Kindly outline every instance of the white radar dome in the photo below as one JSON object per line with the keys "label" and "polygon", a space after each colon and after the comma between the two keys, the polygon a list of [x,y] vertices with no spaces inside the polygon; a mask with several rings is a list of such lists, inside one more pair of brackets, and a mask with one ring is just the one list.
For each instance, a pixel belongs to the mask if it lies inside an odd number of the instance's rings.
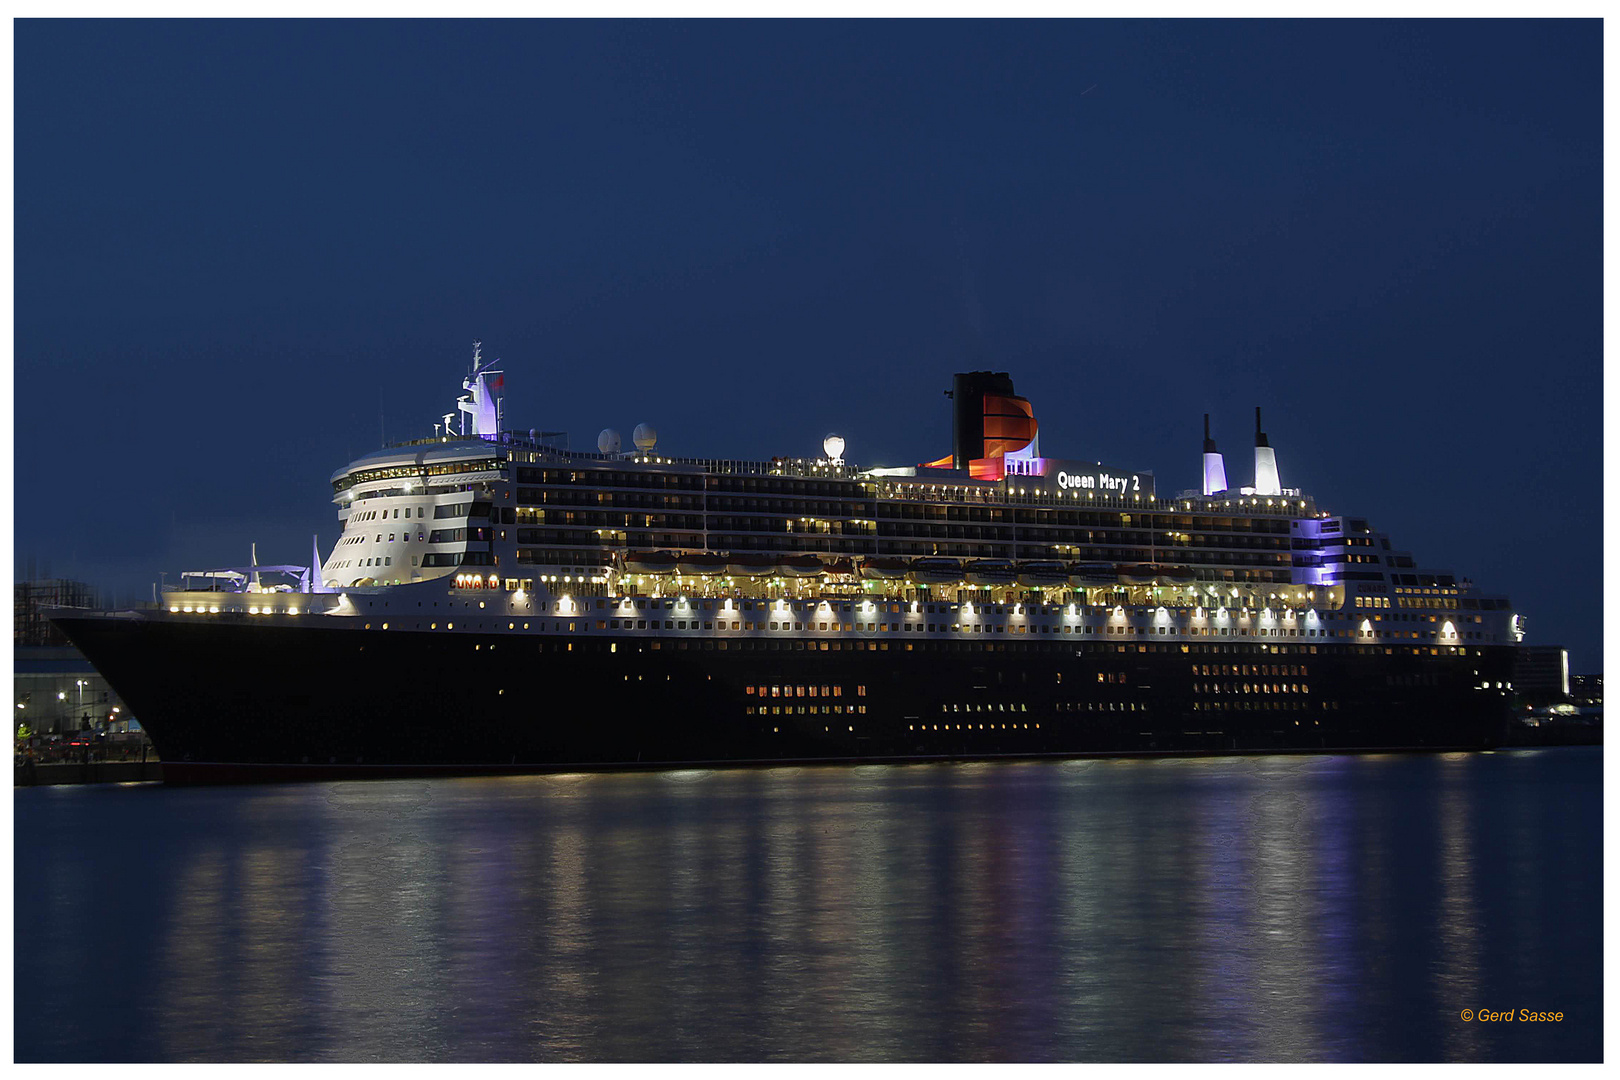
{"label": "white radar dome", "polygon": [[833,461],[841,461],[846,442],[841,436],[834,434],[829,434],[824,440],[823,446],[826,456]]}
{"label": "white radar dome", "polygon": [[656,428],[652,424],[642,423],[637,425],[633,432],[633,440],[637,448],[643,452],[651,452],[656,445],[658,436]]}
{"label": "white radar dome", "polygon": [[599,452],[605,454],[614,454],[619,452],[621,447],[621,438],[620,433],[613,429],[605,429],[599,434],[597,442]]}

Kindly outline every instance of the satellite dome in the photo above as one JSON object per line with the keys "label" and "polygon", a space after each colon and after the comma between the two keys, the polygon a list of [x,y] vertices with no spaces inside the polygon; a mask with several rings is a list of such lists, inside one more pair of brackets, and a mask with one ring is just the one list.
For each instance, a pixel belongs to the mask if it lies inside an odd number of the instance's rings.
{"label": "satellite dome", "polygon": [[597,444],[599,452],[603,454],[617,454],[620,450],[622,441],[620,435],[616,430],[609,428],[601,431],[598,437]]}
{"label": "satellite dome", "polygon": [[824,440],[823,447],[827,457],[835,462],[841,461],[846,444],[844,439],[836,434],[828,434]]}
{"label": "satellite dome", "polygon": [[657,444],[658,434],[653,424],[641,423],[636,426],[633,433],[633,440],[639,451],[646,452],[651,452]]}

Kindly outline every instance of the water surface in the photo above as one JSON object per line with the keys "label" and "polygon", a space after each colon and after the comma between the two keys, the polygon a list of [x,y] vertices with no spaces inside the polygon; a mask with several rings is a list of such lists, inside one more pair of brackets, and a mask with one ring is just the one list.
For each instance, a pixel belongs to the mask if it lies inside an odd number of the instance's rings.
{"label": "water surface", "polygon": [[[1598,1060],[1601,1056],[1601,749],[1501,753],[801,768],[183,789],[148,784],[16,790],[15,1054],[20,1061],[991,1060],[995,1061]],[[1563,1010],[1561,1024],[1462,1022],[1462,1009]]]}

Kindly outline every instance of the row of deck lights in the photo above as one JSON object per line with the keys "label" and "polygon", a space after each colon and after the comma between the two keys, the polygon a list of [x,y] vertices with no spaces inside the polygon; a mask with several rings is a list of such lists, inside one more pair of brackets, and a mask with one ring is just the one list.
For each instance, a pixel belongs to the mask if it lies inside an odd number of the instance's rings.
{"label": "row of deck lights", "polygon": [[[807,611],[813,609],[790,605],[786,599],[770,601],[768,611],[785,614],[791,611]],[[857,608],[862,614],[870,615],[876,612],[878,606],[869,600],[858,602]],[[1258,612],[1261,623],[1276,623],[1277,615],[1268,607]],[[1305,612],[1305,621],[1312,626],[1320,626],[1320,614],[1314,609]],[[1154,615],[1155,622],[1166,623],[1171,619],[1167,608],[1159,606]],[[1231,621],[1231,614],[1224,606],[1215,611],[1216,623]],[[1293,608],[1284,608],[1282,622],[1295,622],[1298,614]],[[1122,621],[1125,617],[1124,605],[1116,605],[1109,619]],[[1442,637],[1456,637],[1456,629],[1449,619],[1442,629]],[[559,615],[563,605],[577,612],[576,604],[565,594],[559,601]],[[683,595],[677,599],[675,610],[690,610],[690,601]],[[615,603],[615,609],[629,608],[632,603],[631,597],[619,597]],[[1070,603],[1064,612],[1066,617],[1079,618],[1078,605]],[[1190,621],[1201,621],[1207,618],[1204,608],[1196,607]],[[964,602],[960,609],[962,615],[971,616],[975,614],[972,602]],[[1251,621],[1251,611],[1245,608],[1239,610],[1238,623]],[[909,615],[921,614],[921,602],[911,601]],[[815,603],[815,610],[832,607],[833,601],[825,599]],[[734,601],[727,598],[722,604],[720,611],[732,610]],[[1024,615],[1022,602],[1013,605],[1013,615]],[[1370,620],[1363,619],[1361,629],[1370,633],[1373,629]]]}
{"label": "row of deck lights", "polygon": [[[784,599],[769,602],[769,610],[776,613],[807,610]],[[570,613],[578,614],[578,605],[565,593],[559,599],[559,616],[566,608]],[[871,599],[858,602],[858,610],[867,615],[875,613],[878,607]],[[1166,623],[1170,620],[1169,610],[1161,604],[1155,612],[1155,622]],[[1262,623],[1276,622],[1276,615],[1269,606],[1259,612]],[[1441,638],[1457,637],[1454,625],[1449,619],[1442,629]],[[1216,622],[1227,622],[1232,618],[1227,608],[1221,607],[1215,613]],[[1109,619],[1122,621],[1125,617],[1124,605],[1115,605]],[[1306,621],[1313,625],[1320,625],[1320,614],[1313,609],[1305,613]],[[677,598],[676,610],[691,610],[690,601],[684,594]],[[959,610],[963,616],[975,615],[973,602],[964,602]],[[619,597],[615,603],[615,610],[631,607],[631,597]],[[1078,604],[1070,603],[1063,613],[1069,618],[1078,618]],[[1191,621],[1201,621],[1207,617],[1203,606],[1194,609]],[[1296,612],[1291,608],[1284,608],[1283,622],[1295,622]],[[921,614],[921,602],[911,600],[909,615]],[[1239,622],[1250,621],[1251,610],[1242,608],[1239,614]],[[1370,635],[1373,629],[1370,620],[1363,619],[1360,630]],[[823,599],[815,604],[815,610],[832,607],[833,601]],[[1013,614],[1023,616],[1023,603],[1014,603]],[[731,610],[735,604],[733,600],[725,599],[721,611]],[[171,607],[171,612],[192,611],[191,605],[184,608]],[[250,606],[248,614],[261,614],[260,608]],[[285,610],[287,614],[296,615],[299,609],[292,607]],[[262,614],[272,614],[277,609],[264,607]],[[205,611],[200,605],[195,611]],[[211,609],[217,613],[218,606]],[[346,594],[341,598],[346,602]]]}
{"label": "row of deck lights", "polygon": [[[280,609],[267,605],[261,608],[255,605],[246,608],[249,615],[268,615],[281,611],[289,615],[298,615],[299,609],[295,606]],[[169,608],[171,613],[220,613],[217,605],[206,607],[202,605],[174,605]],[[784,612],[790,610],[789,601],[781,598],[771,602],[771,609]],[[1154,621],[1165,622],[1171,617],[1165,605],[1158,605]],[[577,606],[569,595],[562,594],[558,606],[577,611]],[[1259,612],[1262,622],[1275,621],[1276,615],[1268,605]],[[1214,611],[1217,622],[1230,620],[1231,615],[1224,605]],[[859,602],[859,610],[868,613],[876,611],[876,604],[869,599]],[[1123,619],[1126,613],[1124,605],[1116,604],[1110,618]],[[1191,618],[1199,620],[1206,618],[1204,605],[1196,605]],[[1297,616],[1292,607],[1283,609],[1283,621],[1293,621]],[[1065,611],[1069,617],[1078,617],[1078,604],[1070,603]],[[1239,608],[1239,622],[1251,619],[1250,608]],[[973,602],[964,601],[960,610],[969,615],[974,613]],[[910,614],[920,614],[920,601],[909,601]],[[678,598],[678,608],[688,608],[691,604],[684,594]],[[1307,622],[1319,622],[1319,614],[1313,609],[1307,613]],[[1024,605],[1020,602],[1013,604],[1013,614],[1022,616]],[[1443,630],[1448,635],[1455,635],[1454,625],[1449,619]],[[630,597],[620,597],[615,607],[624,607],[631,603]],[[816,605],[817,609],[831,606],[833,601],[822,599]],[[721,610],[730,610],[734,600],[724,599]],[[1363,630],[1372,629],[1370,620],[1363,619]],[[499,580],[492,575],[491,588]],[[520,596],[524,590],[518,589],[513,596]],[[596,583],[602,579],[588,579]],[[1314,589],[1309,595],[1314,600]],[[346,603],[346,594],[340,598]],[[557,580],[555,575],[548,580]]]}
{"label": "row of deck lights", "polygon": [[[731,588],[735,585],[735,578],[685,578],[677,576],[673,580],[678,587],[695,586],[707,583],[719,583]],[[970,584],[958,581],[953,586],[967,591],[988,593],[996,589],[1011,588],[1008,584],[992,585]],[[1200,589],[1197,585],[1184,587],[1170,587],[1174,593],[1186,592],[1189,605],[1201,607],[1204,605],[1192,603]],[[1049,587],[1037,586],[1029,587],[1036,592],[1042,592],[1049,588],[1053,591],[1073,590],[1078,591],[1087,587],[1066,585]],[[788,584],[788,579],[774,578],[770,579],[748,579],[754,583],[780,587]],[[1314,600],[1316,591],[1303,591],[1292,598],[1298,601]],[[863,580],[859,583],[865,588],[871,588],[883,583],[871,580]],[[1132,587],[1123,585],[1111,590],[1106,587],[1101,587],[1094,591],[1125,591]],[[1268,599],[1290,599],[1287,594],[1270,593]],[[803,585],[812,584],[808,579],[791,579],[794,584]],[[639,575],[630,579],[637,587],[644,583]],[[1213,599],[1220,593],[1211,587],[1206,594]],[[1239,590],[1233,590],[1230,594],[1234,601],[1243,594]],[[1151,586],[1156,596],[1167,586]],[[594,583],[602,583],[606,579],[589,579]],[[1022,603],[1017,601],[1017,606],[1021,609]],[[931,602],[949,602],[936,600]],[[552,576],[551,581],[558,580]],[[581,583],[587,579],[581,578]]]}
{"label": "row of deck lights", "polygon": [[[781,613],[831,608],[835,601],[824,599],[814,602],[814,608],[800,607],[800,603],[808,605],[810,601],[797,602],[791,605],[785,598],[768,601],[768,610]],[[1268,606],[1256,613],[1247,608],[1239,609],[1238,622],[1250,621],[1255,613],[1263,623],[1277,621],[1277,614]],[[565,593],[559,599],[559,615],[566,609],[578,613],[577,604]],[[868,615],[877,612],[877,605],[869,599],[857,602],[857,610]],[[1231,613],[1224,605],[1214,612],[1216,622],[1231,621]],[[1162,605],[1156,609],[1155,622],[1169,622],[1170,611]],[[1319,626],[1320,614],[1314,608],[1304,612],[1307,623]],[[615,600],[614,609],[629,608],[634,599],[624,595]],[[691,610],[689,598],[682,594],[676,601],[675,610]],[[1298,614],[1294,608],[1283,608],[1282,622],[1294,622]],[[1078,605],[1070,602],[1063,611],[1065,617],[1079,618]],[[1126,613],[1123,605],[1116,605],[1109,617],[1115,620],[1124,620]],[[1190,617],[1193,622],[1207,618],[1204,607],[1197,606]],[[960,609],[962,614],[971,616],[975,613],[972,601],[964,601]],[[906,602],[911,615],[921,614],[921,603],[917,601]],[[722,601],[721,611],[732,610],[737,601],[728,598]],[[1446,636],[1455,636],[1454,625],[1448,620],[1442,630]],[[1014,615],[1024,616],[1024,604],[1012,604]],[[1362,630],[1372,630],[1370,620],[1363,619]]]}
{"label": "row of deck lights", "polygon": [[[785,598],[767,601],[769,610],[786,613],[791,610],[817,610],[831,607],[835,601],[826,599],[798,602],[792,605]],[[1248,621],[1254,613],[1259,615],[1262,621],[1276,621],[1277,615],[1269,606],[1256,613],[1246,608],[1239,609],[1238,621]],[[868,614],[876,612],[878,605],[869,599],[856,602],[857,611]],[[676,598],[675,610],[690,609],[690,600],[684,594]],[[1170,619],[1170,610],[1161,604],[1156,610],[1155,619],[1161,621]],[[1214,614],[1217,621],[1224,621],[1232,618],[1229,610],[1224,606],[1217,609]],[[634,598],[622,595],[614,601],[615,608],[630,607]],[[1063,613],[1069,617],[1079,617],[1078,604],[1071,603],[1063,607]],[[1126,616],[1124,605],[1115,605],[1109,618],[1122,619]],[[921,614],[921,601],[906,601],[910,614]],[[1282,614],[1283,621],[1294,621],[1298,613],[1292,608],[1284,608]],[[967,615],[975,614],[972,601],[963,601],[960,610]],[[1202,619],[1207,617],[1204,607],[1196,606],[1191,618]],[[722,601],[721,611],[731,610],[737,601],[727,598]],[[1025,616],[1023,602],[1012,604],[1014,615]],[[1306,612],[1307,621],[1319,621],[1320,615],[1314,608]],[[573,606],[573,600],[565,594],[559,602]],[[815,606],[800,608],[799,603]]]}
{"label": "row of deck lights", "polygon": [[[487,586],[477,575],[458,575],[456,579],[456,586],[464,588],[498,588],[499,580],[496,575],[489,575]],[[539,581],[556,583],[560,581],[564,583],[572,583],[576,579],[571,575],[551,575],[539,577]],[[606,577],[591,577],[579,576],[578,581],[582,584],[601,584],[606,582]],[[1301,602],[1307,599],[1314,600],[1316,591],[1312,590],[1302,591],[1292,598]],[[1007,586],[971,585],[965,587],[971,590],[989,590]],[[1285,593],[1280,596],[1276,593],[1271,593],[1268,598],[1288,600],[1289,596]],[[1198,590],[1196,586],[1188,586],[1185,591],[1189,594],[1189,600]],[[1233,589],[1230,593],[1231,598],[1235,601],[1242,595],[1241,591]],[[1207,592],[1212,599],[1219,596],[1219,591],[1211,587]],[[768,584],[784,584],[784,578],[769,579]],[[1022,613],[1023,602],[1015,602],[1015,613]],[[1200,604],[1193,604],[1198,614],[1201,618],[1204,605]],[[677,577],[674,582],[679,585],[686,583],[686,579]],[[918,606],[919,601],[909,601],[915,610]],[[1223,615],[1227,608],[1222,604],[1218,609]],[[733,583],[734,579],[730,578],[723,579],[728,585]],[[634,581],[638,586],[641,582],[641,577],[635,577]],[[1116,605],[1116,610],[1123,612],[1123,605]],[[1246,606],[1241,609],[1246,617],[1248,610]],[[691,584],[697,584],[706,579],[697,579]],[[863,582],[864,585],[872,585],[876,582]],[[684,593],[681,598],[682,604],[686,602]],[[786,600],[779,598],[778,602],[785,604]],[[1269,604],[1264,610],[1269,614],[1270,610]],[[1077,605],[1072,603],[1068,606],[1072,609]],[[1155,586],[1155,592],[1163,587]],[[517,589],[516,593],[522,593],[523,589]],[[1160,610],[1164,611],[1164,606],[1160,604]],[[186,607],[185,611],[190,611],[191,607]],[[797,581],[802,581],[807,579],[793,579]],[[272,609],[266,608],[267,613]],[[170,610],[179,610],[174,607]],[[869,605],[871,601],[865,601]]]}
{"label": "row of deck lights", "polygon": [[[559,600],[559,615],[567,613],[576,615],[580,612],[571,597],[564,595]],[[787,614],[790,610],[787,600],[777,600],[769,608],[773,613]],[[1442,639],[1457,637],[1454,625],[1448,620],[1441,633]],[[869,616],[876,611],[876,605],[867,600],[860,605],[861,612]],[[1167,609],[1160,607],[1154,617],[1157,622],[1166,622],[1170,619]],[[1306,613],[1306,621],[1313,625],[1320,625],[1319,613],[1312,610]],[[616,601],[615,610],[629,608],[632,602],[629,597],[621,597]],[[1230,616],[1224,607],[1216,612],[1216,622],[1230,621]],[[683,596],[678,599],[676,610],[691,610],[689,600]],[[1275,614],[1268,608],[1261,613],[1262,622],[1275,622]],[[960,609],[962,615],[971,616],[975,613],[971,602],[965,602]],[[1284,609],[1284,622],[1293,622],[1297,614],[1291,609]],[[1079,617],[1075,604],[1069,604],[1065,614],[1071,618]],[[1370,636],[1372,628],[1370,621],[1364,619],[1360,629]],[[1116,607],[1111,619],[1124,619],[1124,611],[1122,607]],[[920,603],[910,602],[911,614],[920,614]],[[821,600],[815,610],[831,607],[832,601]],[[1239,622],[1249,621],[1251,616],[1245,608],[1240,615]],[[1195,621],[1205,619],[1203,609],[1199,608],[1193,617]],[[722,603],[722,611],[730,610],[734,604],[730,599]],[[1022,604],[1016,604],[1014,614],[1022,615]],[[297,609],[289,609],[289,614],[297,614]],[[383,623],[383,629],[388,629],[388,623]],[[265,614],[271,613],[271,609],[265,609]],[[453,622],[448,625],[453,630]]]}

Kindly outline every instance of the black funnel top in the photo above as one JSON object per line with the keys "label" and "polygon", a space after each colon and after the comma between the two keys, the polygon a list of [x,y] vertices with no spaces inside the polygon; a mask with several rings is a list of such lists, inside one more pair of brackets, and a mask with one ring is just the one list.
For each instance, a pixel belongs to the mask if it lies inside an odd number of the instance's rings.
{"label": "black funnel top", "polygon": [[1258,448],[1270,446],[1268,440],[1261,427],[1261,408],[1257,406],[1256,410],[1255,446]]}
{"label": "black funnel top", "polygon": [[953,381],[953,466],[958,469],[967,469],[971,460],[982,456],[984,441],[984,397],[987,393],[1011,396],[1015,394],[1012,380],[1006,372],[975,371],[955,374]]}
{"label": "black funnel top", "polygon": [[1217,452],[1215,441],[1210,437],[1210,424],[1209,426],[1210,414],[1205,413],[1204,416],[1204,447],[1203,452],[1208,454]]}

